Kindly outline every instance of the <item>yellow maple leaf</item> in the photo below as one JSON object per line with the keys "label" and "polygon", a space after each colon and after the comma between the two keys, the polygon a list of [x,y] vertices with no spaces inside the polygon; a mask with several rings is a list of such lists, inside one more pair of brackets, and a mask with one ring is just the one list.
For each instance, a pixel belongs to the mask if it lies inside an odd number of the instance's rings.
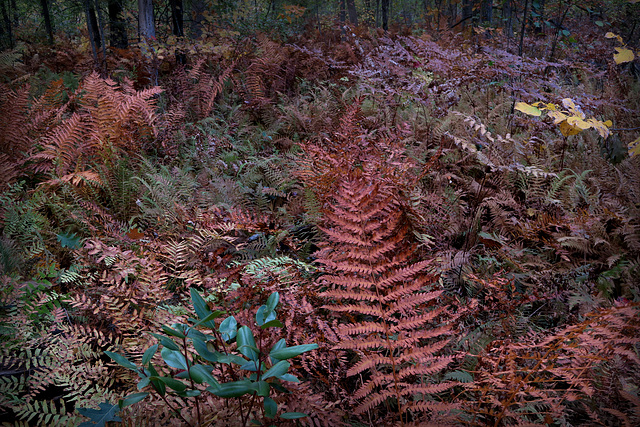
{"label": "yellow maple leaf", "polygon": [[618,52],[613,55],[616,64],[620,64],[633,61],[635,57],[634,52],[629,49],[617,47],[614,49]]}

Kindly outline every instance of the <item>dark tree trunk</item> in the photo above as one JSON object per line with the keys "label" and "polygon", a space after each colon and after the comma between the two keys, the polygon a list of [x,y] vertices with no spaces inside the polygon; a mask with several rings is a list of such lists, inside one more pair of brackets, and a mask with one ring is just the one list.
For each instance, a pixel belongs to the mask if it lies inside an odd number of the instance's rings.
{"label": "dark tree trunk", "polygon": [[513,9],[512,0],[506,0],[503,6],[503,19],[505,20],[504,29],[505,33],[508,38],[512,38],[514,34],[513,31]]}
{"label": "dark tree trunk", "polygon": [[472,1],[473,0],[463,0],[462,13],[462,26],[463,30],[467,28],[472,25],[473,6]]}
{"label": "dark tree trunk", "polygon": [[12,26],[11,21],[8,14],[6,5],[5,4],[5,0],[1,0],[0,3],[1,10],[3,23],[2,30],[2,43],[1,47],[4,48],[5,42],[6,39],[6,44],[11,50],[14,46],[14,43],[12,31]]}
{"label": "dark tree trunk", "polygon": [[153,6],[152,0],[138,0],[139,14],[139,35],[141,39],[155,38],[155,24]]}
{"label": "dark tree trunk", "polygon": [[522,24],[520,36],[520,40],[518,52],[519,56],[523,56],[524,39],[529,12],[529,0],[525,0],[525,1]]}
{"label": "dark tree trunk", "polygon": [[346,0],[346,4],[350,23],[356,26],[358,25],[357,12],[355,2],[355,0]]}
{"label": "dark tree trunk", "polygon": [[49,44],[53,44],[54,41],[53,36],[53,29],[50,17],[49,7],[48,6],[48,0],[40,0],[42,11],[43,16]]}
{"label": "dark tree trunk", "polygon": [[[172,32],[174,36],[179,37],[183,37],[184,33],[183,26],[184,28],[183,19],[183,0],[170,0],[171,13],[172,25]],[[185,65],[186,61],[186,55],[177,48],[175,53],[176,57],[176,63]]]}
{"label": "dark tree trunk", "polygon": [[102,46],[100,33],[100,29],[97,18],[95,8],[91,2],[88,7],[88,12],[89,16],[88,17],[90,21],[89,31],[89,35],[93,41],[96,47],[96,50],[99,51]]}
{"label": "dark tree trunk", "polygon": [[388,31],[388,18],[389,12],[390,0],[381,0],[382,18],[382,26],[383,30]]}
{"label": "dark tree trunk", "polygon": [[128,39],[126,29],[126,24],[122,17],[122,12],[123,10],[121,0],[108,0],[108,9],[110,32],[110,43],[112,47],[123,49],[128,48]]}
{"label": "dark tree trunk", "polygon": [[492,24],[493,14],[493,0],[482,0],[481,7],[481,19],[483,23],[486,23],[490,25]]}

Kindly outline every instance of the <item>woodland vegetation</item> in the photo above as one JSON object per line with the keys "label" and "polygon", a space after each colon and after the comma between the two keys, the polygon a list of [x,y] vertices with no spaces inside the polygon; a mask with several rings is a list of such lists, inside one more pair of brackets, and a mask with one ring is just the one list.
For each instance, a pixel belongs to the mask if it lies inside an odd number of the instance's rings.
{"label": "woodland vegetation", "polygon": [[6,425],[157,425],[274,426],[465,425],[640,426],[640,3],[636,0],[344,0],[338,1],[158,0],[0,0],[0,420]]}

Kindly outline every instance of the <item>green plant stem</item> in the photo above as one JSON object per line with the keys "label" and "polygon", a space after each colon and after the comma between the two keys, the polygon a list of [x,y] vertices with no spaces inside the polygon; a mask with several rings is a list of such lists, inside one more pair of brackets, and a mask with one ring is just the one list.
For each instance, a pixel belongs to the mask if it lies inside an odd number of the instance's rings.
{"label": "green plant stem", "polygon": [[[189,358],[189,352],[187,346],[186,335],[182,340],[186,366],[187,368],[187,372],[189,379],[192,390],[196,390],[195,385],[190,373]],[[201,415],[199,403],[199,396],[194,396],[196,408],[198,426],[202,424],[201,419]]]}

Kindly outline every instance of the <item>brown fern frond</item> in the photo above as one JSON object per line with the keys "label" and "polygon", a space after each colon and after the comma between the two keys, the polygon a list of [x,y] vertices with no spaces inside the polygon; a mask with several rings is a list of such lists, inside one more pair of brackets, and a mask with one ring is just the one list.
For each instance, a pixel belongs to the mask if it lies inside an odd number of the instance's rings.
{"label": "brown fern frond", "polygon": [[[346,372],[348,376],[363,375],[367,379],[353,394],[358,403],[354,413],[362,414],[376,408],[389,399],[396,400],[398,407],[398,420],[405,423],[421,410],[408,402],[419,402],[428,395],[434,396],[454,386],[454,382],[423,383],[426,378],[435,378],[454,360],[453,356],[437,356],[447,344],[451,326],[441,322],[447,311],[444,307],[437,307],[442,290],[434,288],[435,276],[429,273],[433,260],[415,260],[413,246],[409,243],[407,222],[395,182],[387,178],[398,174],[393,165],[382,164],[376,153],[366,153],[365,148],[360,154],[352,153],[362,159],[363,170],[352,166],[351,161],[342,163],[334,190],[327,198],[325,222],[320,228],[325,234],[327,240],[316,257],[326,272],[318,282],[325,290],[319,295],[327,301],[325,308],[352,321],[343,321],[336,330],[339,341],[333,345],[335,349],[356,351],[360,359]],[[337,141],[347,141],[355,137],[358,108],[354,108],[343,118],[341,127],[345,132],[337,135]],[[336,155],[344,148],[335,143],[326,147],[327,151],[314,153],[325,157]],[[424,405],[425,412],[420,417],[437,416]]]}

